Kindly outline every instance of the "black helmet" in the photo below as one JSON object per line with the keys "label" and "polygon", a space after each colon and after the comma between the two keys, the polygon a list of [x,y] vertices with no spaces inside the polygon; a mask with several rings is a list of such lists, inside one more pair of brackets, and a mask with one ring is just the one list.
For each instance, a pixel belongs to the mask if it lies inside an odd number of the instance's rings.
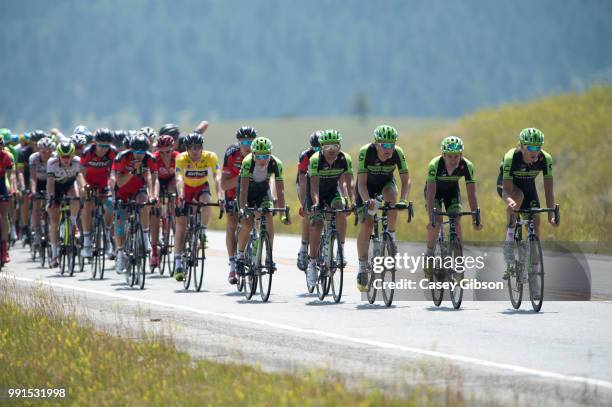
{"label": "black helmet", "polygon": [[149,141],[145,135],[140,132],[137,135],[132,137],[129,143],[129,147],[133,150],[147,151],[149,148]]}
{"label": "black helmet", "polygon": [[243,126],[236,131],[236,137],[237,139],[250,138],[256,138],[257,134],[256,130],[252,127],[247,126]]}
{"label": "black helmet", "polygon": [[316,148],[316,147],[320,147],[319,138],[322,133],[322,131],[320,130],[318,130],[313,133],[310,136],[309,142],[311,147]]}
{"label": "black helmet", "polygon": [[113,133],[113,143],[117,146],[121,146],[125,144],[129,144],[125,141],[128,137],[128,132],[124,130],[115,130]]}
{"label": "black helmet", "polygon": [[45,131],[38,129],[31,132],[30,136],[32,141],[35,142],[37,142],[42,139],[46,137],[48,137],[48,135]]}
{"label": "black helmet", "polygon": [[114,136],[113,132],[107,128],[99,128],[95,131],[94,136],[94,138],[95,142],[102,143],[109,143],[113,142]]}
{"label": "black helmet", "polygon": [[180,133],[179,128],[177,125],[171,123],[167,123],[160,128],[159,132],[159,136],[165,135],[169,135],[174,139],[176,140],[179,136]]}
{"label": "black helmet", "polygon": [[188,134],[184,139],[183,142],[185,147],[189,147],[195,145],[202,145],[203,143],[203,139],[201,134],[196,132]]}

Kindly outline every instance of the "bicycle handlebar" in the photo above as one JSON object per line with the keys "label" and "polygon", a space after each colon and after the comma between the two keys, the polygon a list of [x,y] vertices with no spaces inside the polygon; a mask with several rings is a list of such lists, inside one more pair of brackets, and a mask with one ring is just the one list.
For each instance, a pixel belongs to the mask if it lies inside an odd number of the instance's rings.
{"label": "bicycle handlebar", "polygon": [[214,202],[208,203],[204,203],[197,201],[186,202],[188,201],[184,202],[185,207],[191,206],[199,208],[206,207],[214,207],[212,206],[220,207],[220,211],[218,219],[222,218],[225,211],[225,207],[224,203]]}
{"label": "bicycle handlebar", "polygon": [[446,216],[450,218],[453,217],[458,217],[471,215],[474,219],[474,223],[476,226],[480,226],[480,208],[478,208],[474,211],[458,212],[444,212],[440,211],[435,207],[432,212],[432,217],[431,226],[435,228],[436,222],[436,216]]}
{"label": "bicycle handlebar", "polygon": [[[407,223],[410,223],[414,216],[414,211],[413,202],[409,200],[408,204],[401,204],[399,203],[395,204],[391,204],[387,202],[382,206],[378,206],[377,210],[383,211],[398,210],[407,210],[408,212]],[[363,212],[361,222],[362,224],[365,220],[366,216],[368,212],[368,206],[365,202],[362,211]],[[382,195],[380,195],[374,199],[382,202]],[[357,218],[355,221],[355,225],[357,225]]]}
{"label": "bicycle handlebar", "polygon": [[558,224],[560,223],[560,208],[559,204],[555,204],[555,208],[533,208],[514,210],[515,213],[531,215],[534,215],[540,213],[554,213],[555,219],[555,223]]}

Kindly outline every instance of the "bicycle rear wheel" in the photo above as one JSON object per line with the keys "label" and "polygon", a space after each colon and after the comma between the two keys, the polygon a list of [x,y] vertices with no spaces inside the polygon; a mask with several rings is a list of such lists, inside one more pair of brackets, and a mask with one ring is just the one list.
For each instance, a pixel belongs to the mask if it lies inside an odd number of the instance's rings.
{"label": "bicycle rear wheel", "polygon": [[193,268],[194,287],[196,291],[200,292],[203,284],[204,271],[205,265],[205,241],[206,237],[203,229],[198,228],[198,229],[194,237],[194,243],[192,249],[192,254],[194,261],[192,266]]}
{"label": "bicycle rear wheel", "polygon": [[[459,281],[458,274],[464,274],[462,273],[458,273],[453,269],[450,274],[447,274],[452,282],[456,282],[457,284],[454,289],[449,289],[451,299],[454,309],[459,309],[461,305],[462,301],[463,293],[463,289]],[[456,259],[462,257],[462,246],[460,241],[458,238],[450,243],[450,253],[453,259]],[[453,260],[453,266],[457,263]]]}
{"label": "bicycle rear wheel", "polygon": [[378,247],[381,243],[376,242],[372,237],[370,240],[369,251],[370,253],[368,257],[369,260],[368,265],[368,272],[367,299],[370,304],[372,304],[375,302],[377,294],[377,289],[374,283],[378,278],[374,269],[372,261],[374,257],[380,256],[380,250]]}
{"label": "bicycle rear wheel", "polygon": [[523,287],[522,276],[524,264],[524,259],[520,259],[520,248],[525,242],[515,240],[514,246],[515,256],[519,256],[519,260],[515,260],[514,264],[510,266],[509,275],[507,285],[511,303],[514,309],[519,309],[521,305],[523,293]]}
{"label": "bicycle rear wheel", "polygon": [[267,232],[263,232],[260,238],[260,245],[258,249],[259,267],[258,266],[259,276],[259,285],[260,295],[263,302],[267,302],[271,292],[272,279],[273,273],[272,249]]}
{"label": "bicycle rear wheel", "polygon": [[532,240],[529,241],[529,254],[527,257],[528,277],[529,283],[529,290],[531,303],[534,311],[539,312],[543,304],[544,290],[544,273],[543,256],[540,242],[538,237],[534,236]]}
{"label": "bicycle rear wheel", "polygon": [[385,305],[389,308],[392,304],[394,295],[394,288],[387,288],[386,284],[395,282],[396,267],[395,266],[395,257],[397,250],[392,238],[388,232],[385,232],[383,236],[382,256],[386,260],[387,256],[393,258],[394,260],[391,267],[387,268],[386,265],[383,269],[381,278],[382,282],[382,294]]}
{"label": "bicycle rear wheel", "polygon": [[340,302],[342,295],[343,285],[344,257],[343,248],[338,238],[338,234],[334,233],[331,237],[330,248],[331,246],[330,278],[330,282],[333,298],[336,303]]}

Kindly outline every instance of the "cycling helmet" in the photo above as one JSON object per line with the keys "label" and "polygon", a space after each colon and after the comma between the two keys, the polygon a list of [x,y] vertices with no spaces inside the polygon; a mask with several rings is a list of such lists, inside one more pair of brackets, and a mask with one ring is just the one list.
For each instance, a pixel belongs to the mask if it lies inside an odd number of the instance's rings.
{"label": "cycling helmet", "polygon": [[75,145],[71,142],[63,142],[59,144],[58,143],[56,150],[58,156],[70,156],[74,155],[75,151]]}
{"label": "cycling helmet", "polygon": [[94,136],[94,141],[98,143],[112,143],[114,138],[114,134],[110,129],[106,128],[98,128],[95,132],[93,138]]}
{"label": "cycling helmet", "polygon": [[157,141],[157,147],[160,148],[169,147],[174,145],[174,138],[170,135],[165,134],[160,136]]}
{"label": "cycling helmet", "polygon": [[520,143],[527,146],[542,146],[544,143],[544,135],[539,129],[535,128],[526,128],[521,131],[519,135]]}
{"label": "cycling helmet", "polygon": [[56,144],[48,137],[44,137],[37,142],[37,148],[40,150],[55,150],[56,146]]}
{"label": "cycling helmet", "polygon": [[169,135],[170,136],[175,140],[179,137],[180,133],[179,128],[176,124],[168,123],[167,123],[160,128],[159,132],[159,136],[165,135]]}
{"label": "cycling helmet", "polygon": [[71,137],[71,142],[75,144],[75,146],[84,146],[88,144],[88,142],[86,136],[82,134],[73,134]]}
{"label": "cycling helmet", "polygon": [[271,141],[267,138],[263,137],[258,137],[252,142],[251,147],[252,152],[256,154],[260,153],[270,153],[272,149],[272,145]]}
{"label": "cycling helmet", "polygon": [[235,134],[237,139],[252,138],[256,138],[257,134],[256,130],[252,127],[246,126],[244,126],[236,130],[236,134]]}
{"label": "cycling helmet", "polygon": [[374,138],[376,142],[396,142],[398,137],[398,132],[394,127],[386,125],[379,125],[374,131]]}
{"label": "cycling helmet", "polygon": [[189,147],[195,145],[202,145],[203,143],[203,139],[201,134],[196,132],[188,134],[184,139],[183,142],[185,147]]}
{"label": "cycling helmet", "polygon": [[33,142],[37,142],[42,139],[44,138],[48,138],[48,137],[47,133],[42,130],[34,130],[30,135]]}
{"label": "cycling helmet", "polygon": [[149,127],[142,127],[138,132],[138,134],[144,135],[148,140],[150,140],[157,137],[157,134],[153,128]]}
{"label": "cycling helmet", "polygon": [[31,138],[30,133],[26,132],[25,132],[20,136],[20,143],[25,144],[25,143],[29,143],[31,140]]}
{"label": "cycling helmet", "polygon": [[86,126],[80,125],[74,128],[73,134],[82,134],[84,135],[91,134],[91,132]]}
{"label": "cycling helmet", "polygon": [[340,144],[342,139],[341,134],[336,130],[335,130],[329,129],[331,130],[326,130],[321,133],[319,137],[319,142],[321,145],[326,144]]}
{"label": "cycling helmet", "polygon": [[9,129],[5,128],[1,128],[0,131],[0,139],[1,137],[3,139],[3,143],[6,145],[10,142],[11,138],[11,132]]}
{"label": "cycling helmet", "polygon": [[11,134],[11,137],[10,142],[13,144],[18,144],[20,140],[20,138],[19,134]]}
{"label": "cycling helmet", "polygon": [[116,130],[111,134],[113,135],[112,139],[112,143],[119,147],[123,146],[125,144],[129,144],[125,141],[128,137],[128,132],[124,130]]}
{"label": "cycling helmet", "polygon": [[144,132],[138,132],[138,134],[130,139],[129,146],[132,150],[145,151],[149,150],[150,143],[148,139],[145,135]]}
{"label": "cycling helmet", "polygon": [[459,153],[463,151],[464,147],[463,141],[459,137],[453,136],[448,136],[442,140],[441,145],[441,151],[444,153]]}
{"label": "cycling helmet", "polygon": [[311,147],[314,148],[320,147],[320,145],[319,138],[322,132],[322,130],[317,130],[310,135],[309,142]]}

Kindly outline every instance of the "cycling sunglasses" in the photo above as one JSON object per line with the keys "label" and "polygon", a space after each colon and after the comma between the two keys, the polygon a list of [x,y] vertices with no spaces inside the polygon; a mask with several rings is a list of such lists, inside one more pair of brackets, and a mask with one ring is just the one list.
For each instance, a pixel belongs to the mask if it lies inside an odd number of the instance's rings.
{"label": "cycling sunglasses", "polygon": [[340,145],[338,144],[324,144],[326,145],[322,145],[321,148],[324,151],[336,151],[340,149]]}
{"label": "cycling sunglasses", "polygon": [[146,150],[133,150],[133,152],[134,154],[143,155],[146,153]]}
{"label": "cycling sunglasses", "polygon": [[160,154],[168,154],[172,152],[172,150],[158,150]]}
{"label": "cycling sunglasses", "polygon": [[394,149],[395,147],[395,143],[380,143],[380,144],[383,149]]}
{"label": "cycling sunglasses", "polygon": [[267,160],[270,156],[270,154],[255,154],[255,158],[258,160],[262,161]]}
{"label": "cycling sunglasses", "polygon": [[241,140],[240,143],[240,145],[246,147],[251,146],[252,142],[252,140]]}
{"label": "cycling sunglasses", "polygon": [[99,146],[101,148],[110,148],[110,144],[97,144],[97,146]]}
{"label": "cycling sunglasses", "polygon": [[526,147],[528,151],[533,152],[540,152],[541,150],[541,146],[537,146],[527,145]]}

